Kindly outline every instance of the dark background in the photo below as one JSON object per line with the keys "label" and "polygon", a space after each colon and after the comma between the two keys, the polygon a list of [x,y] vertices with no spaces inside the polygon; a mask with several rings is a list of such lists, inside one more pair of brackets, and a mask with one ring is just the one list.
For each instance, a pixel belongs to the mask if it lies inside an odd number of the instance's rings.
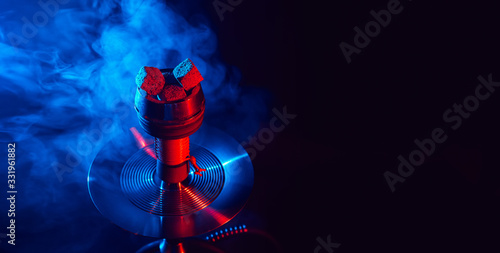
{"label": "dark background", "polygon": [[[500,55],[498,29],[500,8],[492,1],[473,2],[405,0],[400,2],[403,8],[359,55],[353,54],[351,64],[347,63],[339,47],[342,41],[353,44],[354,26],[362,28],[373,19],[369,11],[386,9],[388,1],[285,1],[243,0],[233,11],[224,13],[224,21],[220,20],[211,1],[169,1],[169,5],[190,20],[203,13],[217,36],[221,59],[240,70],[242,75],[241,86],[243,91],[264,90],[267,103],[268,117],[260,123],[262,128],[269,127],[273,107],[281,111],[283,107],[298,116],[262,150],[257,152],[254,160],[255,186],[246,208],[231,224],[246,224],[251,232],[214,243],[228,252],[313,252],[319,245],[318,238],[341,244],[334,252],[497,252],[500,220],[499,145],[500,140],[498,114],[500,95],[495,92],[454,131],[443,119],[443,113],[475,92],[479,75],[486,77],[491,73],[494,81],[500,81],[499,60]],[[81,238],[99,236],[90,252],[130,252],[153,240],[133,235],[113,225],[94,208],[90,198],[82,198],[83,210],[90,210],[86,220],[68,224],[62,223],[47,231],[20,231],[20,242],[38,244],[43,248],[57,243],[65,228],[94,227],[97,235],[91,235],[92,230],[82,229]],[[432,129],[444,128],[448,138],[443,144],[437,144],[435,152],[402,183],[397,183],[395,193],[391,191],[384,177],[386,171],[397,172],[399,154],[406,158],[416,147],[413,140],[430,138]],[[69,252],[83,252],[76,247],[66,246]],[[24,217],[25,224],[38,221]],[[70,210],[68,217],[80,211]]]}
{"label": "dark background", "polygon": [[[353,54],[351,64],[347,63],[339,47],[341,40],[353,45],[354,26],[362,27],[373,19],[368,12],[386,9],[388,1],[339,1],[331,2],[283,1],[245,1],[232,12],[226,13],[224,22],[217,24],[222,56],[228,61],[242,69],[244,81],[270,89],[276,97],[274,107],[287,106],[289,112],[299,116],[254,159],[256,178],[255,190],[247,208],[258,212],[266,222],[268,232],[274,236],[286,252],[312,252],[318,244],[315,238],[331,235],[332,241],[342,244],[335,252],[452,252],[498,252],[499,199],[500,195],[498,153],[500,140],[498,114],[500,100],[495,92],[455,131],[443,119],[444,112],[474,93],[480,75],[485,77],[491,73],[494,80],[500,80],[499,65],[498,7],[492,1],[468,2],[444,1],[400,1],[404,9],[399,15],[393,15],[390,23],[359,55]],[[396,191],[392,193],[383,175],[386,170],[397,172],[399,154],[407,157],[416,147],[413,141],[431,137],[431,130],[443,127],[448,137],[405,182],[396,184]]]}

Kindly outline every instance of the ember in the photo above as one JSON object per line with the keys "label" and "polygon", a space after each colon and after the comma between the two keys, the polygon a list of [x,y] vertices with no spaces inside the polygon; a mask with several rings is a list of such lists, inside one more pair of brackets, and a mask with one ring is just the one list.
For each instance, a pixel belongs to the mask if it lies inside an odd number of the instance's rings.
{"label": "ember", "polygon": [[173,72],[175,77],[182,86],[186,91],[190,90],[198,84],[203,80],[203,78],[200,73],[196,67],[190,59],[186,59],[177,66],[175,68]]}
{"label": "ember", "polygon": [[161,101],[171,102],[174,101],[182,99],[186,97],[186,93],[183,88],[177,85],[167,84],[166,84],[161,92],[160,91],[159,97]]}
{"label": "ember", "polygon": [[136,83],[142,90],[146,91],[148,95],[158,95],[162,90],[165,84],[165,80],[161,72],[158,68],[152,67],[142,67],[139,71],[136,77]]}

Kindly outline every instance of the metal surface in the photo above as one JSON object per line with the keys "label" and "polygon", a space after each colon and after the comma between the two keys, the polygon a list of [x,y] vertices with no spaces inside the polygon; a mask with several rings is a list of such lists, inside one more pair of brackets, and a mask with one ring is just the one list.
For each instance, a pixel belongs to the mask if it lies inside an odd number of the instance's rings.
{"label": "metal surface", "polygon": [[167,121],[184,120],[192,117],[199,113],[201,109],[204,109],[205,98],[200,85],[198,85],[192,90],[188,96],[180,101],[170,102],[161,101],[150,97],[140,92],[139,87],[136,93],[135,100],[135,108],[140,115],[149,119],[150,120]]}
{"label": "metal surface", "polygon": [[202,122],[205,108],[205,99],[200,83],[191,90],[187,97],[180,101],[172,102],[166,102],[157,100],[144,94],[138,88],[135,97],[135,106],[140,124],[147,133],[158,138],[173,139],[183,138],[192,134],[200,127]]}
{"label": "metal surface", "polygon": [[[122,190],[131,202],[141,209],[150,213],[161,215],[182,215],[203,209],[215,200],[220,193],[224,184],[224,169],[218,159],[210,152],[204,148],[194,144],[192,154],[197,156],[200,160],[200,165],[209,169],[200,177],[192,173],[188,173],[187,179],[178,183],[168,183],[161,180],[157,175],[158,170],[155,170],[156,164],[154,159],[145,153],[151,153],[151,146],[146,147],[145,152],[136,152],[125,164],[120,177]],[[192,167],[190,171],[195,171]]]}
{"label": "metal surface", "polygon": [[139,249],[136,253],[167,253],[190,252],[218,253],[225,253],[221,249],[212,244],[202,240],[195,238],[191,238],[189,239],[180,241],[176,240],[172,241],[168,241],[164,239],[153,242]]}
{"label": "metal surface", "polygon": [[[176,185],[166,185],[154,177],[155,158],[148,154],[147,147],[133,151],[124,151],[111,146],[106,146],[96,157],[89,172],[88,179],[89,192],[95,205],[103,215],[119,226],[133,233],[151,237],[164,238],[182,238],[196,236],[213,230],[224,224],[234,217],[244,206],[252,189],[253,181],[253,169],[249,156],[241,146],[233,139],[221,131],[204,126],[197,132],[191,136],[191,142],[193,146],[193,152],[206,153],[197,158],[198,163],[213,164],[211,171],[207,177],[195,179],[191,176],[177,186],[181,189],[189,189],[191,194],[176,197],[168,197],[166,192],[173,196]],[[137,187],[128,191],[124,190],[127,186],[123,181],[132,180]],[[124,166],[129,159],[131,163],[141,160],[135,174],[132,166]],[[122,170],[133,174],[127,175],[122,175]],[[142,204],[137,202],[142,198],[148,198],[143,200]],[[149,207],[157,207],[152,210],[148,210]],[[210,174],[214,177],[208,178]]]}
{"label": "metal surface", "polygon": [[182,243],[180,242],[174,242],[168,243],[167,240],[164,240],[160,243],[159,248],[160,252],[163,253],[184,253],[186,252]]}

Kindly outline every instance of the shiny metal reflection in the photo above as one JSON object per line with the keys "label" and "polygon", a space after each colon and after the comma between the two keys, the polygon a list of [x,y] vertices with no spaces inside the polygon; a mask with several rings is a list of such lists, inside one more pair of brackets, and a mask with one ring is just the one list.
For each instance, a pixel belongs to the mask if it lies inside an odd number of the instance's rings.
{"label": "shiny metal reflection", "polygon": [[[185,194],[192,194],[190,204],[184,205],[183,209],[166,209],[170,204],[170,200],[179,202],[180,198],[170,197],[163,197],[163,192],[176,190],[174,186],[156,184],[154,173],[150,173],[147,163],[154,164],[154,158],[147,153],[147,147],[131,151],[120,150],[111,144],[99,152],[90,169],[88,177],[89,192],[96,207],[103,215],[119,226],[133,233],[151,237],[164,238],[170,239],[191,237],[205,233],[217,228],[226,223],[236,215],[244,206],[250,194],[253,184],[253,168],[249,157],[243,148],[233,139],[219,130],[204,126],[191,136],[191,143],[200,150],[204,150],[210,154],[198,158],[199,162],[204,162],[215,165],[212,172],[207,174],[207,179],[193,179],[192,175],[178,185],[178,189],[186,189]],[[154,185],[158,195],[158,208],[153,212],[135,202],[130,192],[124,189],[122,172],[127,170],[126,163],[134,157],[144,160],[135,177],[136,186]],[[207,187],[212,187],[209,193],[205,191]],[[199,184],[194,184],[194,180],[199,180]],[[207,161],[214,158],[218,161]]]}

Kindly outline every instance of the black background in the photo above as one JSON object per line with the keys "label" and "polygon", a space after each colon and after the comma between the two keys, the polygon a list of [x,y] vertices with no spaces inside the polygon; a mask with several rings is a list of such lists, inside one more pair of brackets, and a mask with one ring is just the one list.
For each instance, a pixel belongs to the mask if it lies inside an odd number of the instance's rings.
{"label": "black background", "polygon": [[[269,126],[273,108],[281,111],[286,106],[288,112],[297,115],[254,159],[255,185],[247,206],[230,224],[247,224],[250,232],[214,243],[226,252],[313,252],[320,244],[317,238],[341,244],[334,252],[500,252],[498,243],[500,219],[499,129],[500,87],[486,99],[456,131],[443,120],[443,113],[473,94],[479,82],[477,77],[492,74],[493,81],[500,81],[500,37],[498,33],[500,7],[493,1],[460,2],[446,1],[402,0],[403,12],[392,16],[391,22],[348,64],[339,47],[341,41],[353,45],[354,27],[362,28],[373,19],[369,11],[387,9],[388,0],[360,1],[282,1],[244,0],[220,20],[211,0],[189,1],[175,0],[166,2],[188,20],[199,21],[199,14],[208,15],[209,25],[217,35],[220,54],[225,63],[237,67],[242,73],[241,87],[244,92],[257,88],[269,92],[268,118],[259,123],[263,129]],[[60,218],[50,230],[29,231],[29,223],[40,222],[31,217],[19,217],[18,241],[22,245],[40,245],[40,249],[56,248],[60,251],[83,252],[77,245],[88,237],[97,240],[89,252],[133,252],[154,239],[134,235],[113,225],[95,209],[87,192],[80,193],[82,210],[68,210],[67,217],[83,217],[77,223],[66,224],[72,218]],[[392,192],[384,177],[386,171],[397,172],[398,156],[407,157],[416,147],[414,140],[429,139],[434,128],[442,128],[448,137],[421,166]],[[82,227],[80,238],[66,238]],[[25,212],[51,212],[45,210],[29,210]],[[9,246],[2,237],[2,247]]]}
{"label": "black background", "polygon": [[[392,17],[390,24],[358,55],[353,54],[351,64],[347,63],[339,47],[341,41],[353,44],[354,26],[362,27],[374,18],[368,13],[387,8],[388,1],[245,1],[231,12],[226,12],[222,23],[212,9],[223,58],[243,70],[243,82],[267,88],[275,95],[274,106],[279,109],[286,105],[289,112],[298,115],[254,160],[256,184],[247,209],[256,211],[266,223],[266,230],[276,238],[284,252],[312,252],[319,244],[315,238],[331,235],[332,241],[342,245],[334,252],[498,252],[500,186],[498,154],[499,150],[498,91],[481,103],[478,109],[455,131],[443,119],[443,113],[474,93],[480,75],[492,74],[494,80],[500,80],[499,63],[498,8],[493,1],[469,2],[443,1],[400,1],[404,11]],[[443,128],[448,137],[405,182],[396,184],[396,191],[392,193],[383,175],[385,171],[397,172],[399,154],[406,157],[417,147],[412,141],[431,137],[432,129]],[[256,239],[253,243],[256,252],[274,252],[274,248]],[[247,252],[249,242],[241,239],[242,247],[234,252]],[[262,122],[264,128],[270,122]]]}

